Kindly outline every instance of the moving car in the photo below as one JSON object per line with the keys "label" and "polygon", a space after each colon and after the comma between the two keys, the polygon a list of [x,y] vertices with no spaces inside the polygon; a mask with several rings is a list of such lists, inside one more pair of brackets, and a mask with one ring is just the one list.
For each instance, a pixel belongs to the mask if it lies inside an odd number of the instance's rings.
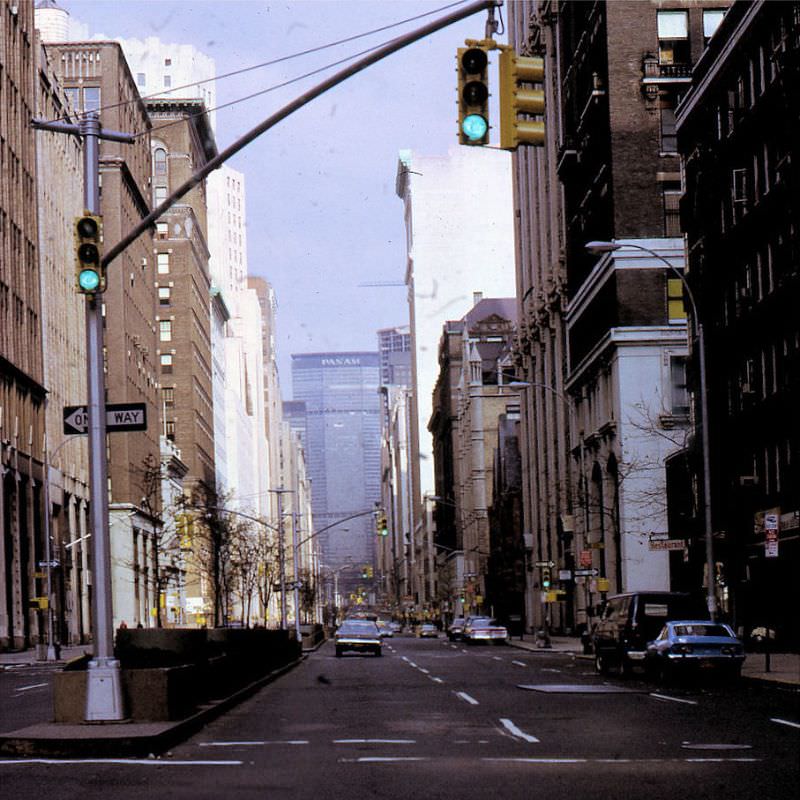
{"label": "moving car", "polygon": [[469,617],[466,621],[463,630],[463,640],[470,644],[481,643],[490,643],[503,644],[508,642],[508,632],[506,628],[502,626],[494,619],[490,617],[478,616],[474,617]]}
{"label": "moving car", "polygon": [[438,631],[435,625],[431,623],[422,623],[417,628],[417,636],[423,638],[438,638]]}
{"label": "moving car", "polygon": [[732,629],[726,624],[704,620],[680,620],[667,622],[663,627],[658,637],[647,646],[646,663],[661,679],[668,680],[675,675],[695,671],[712,670],[733,678],[739,677],[745,656],[743,643],[736,637]]}
{"label": "moving car", "polygon": [[357,619],[346,619],[335,633],[335,647],[336,657],[341,657],[345,651],[370,652],[377,656],[382,656],[382,638],[377,625],[374,621]]}
{"label": "moving car", "polygon": [[614,667],[623,675],[629,674],[635,666],[644,667],[647,644],[655,639],[668,621],[686,619],[708,620],[708,612],[702,598],[689,593],[673,592],[644,591],[621,594],[609,597],[603,606],[599,621],[595,625],[592,637],[596,671],[606,674]]}
{"label": "moving car", "polygon": [[465,622],[464,617],[454,618],[453,620],[447,629],[447,636],[450,641],[455,641],[463,639],[463,633]]}
{"label": "moving car", "polygon": [[382,638],[389,638],[393,637],[394,632],[389,621],[379,619],[377,622],[378,629]]}

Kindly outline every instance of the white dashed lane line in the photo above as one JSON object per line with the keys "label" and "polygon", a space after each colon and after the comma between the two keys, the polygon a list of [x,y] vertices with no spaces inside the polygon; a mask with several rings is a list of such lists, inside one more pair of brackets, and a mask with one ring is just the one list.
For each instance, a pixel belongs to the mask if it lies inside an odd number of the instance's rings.
{"label": "white dashed lane line", "polygon": [[40,683],[38,684],[30,685],[21,687],[17,687],[15,691],[20,692],[36,689],[49,686],[49,683]]}
{"label": "white dashed lane line", "polygon": [[309,740],[254,740],[250,741],[230,741],[208,742],[200,742],[199,747],[249,747],[273,745],[309,745]]}
{"label": "white dashed lane line", "polygon": [[478,705],[479,702],[468,694],[464,692],[455,692],[455,694],[463,700],[472,705]]}
{"label": "white dashed lane line", "polygon": [[526,667],[528,665],[524,662],[519,661],[515,660],[514,659],[511,663],[518,666],[522,667]]}
{"label": "white dashed lane line", "polygon": [[698,701],[679,698],[669,696],[656,693],[650,693],[650,696],[655,699],[691,705],[698,705]]}
{"label": "white dashed lane line", "polygon": [[770,718],[770,721],[779,724],[784,725],[795,728],[800,729],[800,723],[790,721],[778,718]]}
{"label": "white dashed lane line", "polygon": [[505,718],[501,718],[500,721],[504,728],[514,737],[530,743],[538,743],[540,740],[534,736],[526,733],[520,729],[509,719]]}
{"label": "white dashed lane line", "polygon": [[76,759],[64,759],[30,758],[31,759],[0,760],[0,766],[11,765],[39,764],[65,766],[67,765],[86,764],[102,765],[106,764],[156,767],[179,766],[240,766],[244,763],[240,760],[179,760],[154,758],[150,759],[98,758]]}

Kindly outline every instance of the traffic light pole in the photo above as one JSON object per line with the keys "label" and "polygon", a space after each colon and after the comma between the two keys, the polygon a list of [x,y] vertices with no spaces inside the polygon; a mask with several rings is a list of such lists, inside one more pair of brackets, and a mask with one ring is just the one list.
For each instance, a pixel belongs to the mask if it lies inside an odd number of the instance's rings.
{"label": "traffic light pole", "polygon": [[[93,659],[88,663],[85,718],[89,722],[117,721],[124,718],[121,687],[120,665],[113,654],[113,621],[110,544],[108,517],[108,476],[106,448],[105,383],[103,355],[104,351],[104,334],[101,296],[87,293],[86,316],[89,462],[90,478],[90,525],[93,536]],[[98,113],[94,112],[82,117],[79,125],[57,122],[32,121],[34,128],[80,135],[83,144],[84,180],[84,208],[91,214],[100,216],[99,180],[99,139],[105,139],[125,143],[134,143],[136,138],[128,134],[101,129]]]}

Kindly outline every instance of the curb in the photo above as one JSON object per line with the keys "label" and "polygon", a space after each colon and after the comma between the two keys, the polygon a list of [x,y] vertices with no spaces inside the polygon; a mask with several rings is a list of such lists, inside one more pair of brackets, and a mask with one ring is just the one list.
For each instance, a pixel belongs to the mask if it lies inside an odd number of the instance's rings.
{"label": "curb", "polygon": [[[173,746],[183,741],[219,716],[250,697],[263,687],[301,663],[302,657],[267,674],[225,698],[207,705],[188,718],[174,722],[154,723],[133,723],[127,722],[82,726],[48,723],[0,735],[0,755],[7,755],[32,757],[37,756],[59,758],[84,757],[122,758],[129,757],[139,758],[158,755]],[[69,738],[54,735],[79,726],[83,730],[95,728],[99,735],[82,738]],[[148,724],[161,729],[151,733],[125,735],[125,727],[133,728]],[[31,729],[51,731],[51,735],[25,735]],[[105,728],[109,735],[99,733]]]}

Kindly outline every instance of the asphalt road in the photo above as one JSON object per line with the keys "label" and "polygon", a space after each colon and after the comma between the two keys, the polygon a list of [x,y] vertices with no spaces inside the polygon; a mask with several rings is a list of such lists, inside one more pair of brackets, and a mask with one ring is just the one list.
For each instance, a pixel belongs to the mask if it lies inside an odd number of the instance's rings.
{"label": "asphalt road", "polygon": [[177,798],[313,798],[325,800],[373,798],[500,798],[504,800],[608,798],[753,798],[775,800],[800,796],[800,710],[797,693],[768,687],[659,687],[641,678],[625,680],[595,676],[590,662],[556,654],[533,653],[508,647],[465,647],[438,640],[397,637],[386,644],[384,657],[352,654],[337,660],[330,642],[297,667],[160,759],[58,762],[0,760],[0,783],[5,797],[26,798]]}
{"label": "asphalt road", "polygon": [[7,732],[52,719],[52,688],[53,674],[64,664],[38,664],[34,666],[17,667],[0,671],[0,733]]}

